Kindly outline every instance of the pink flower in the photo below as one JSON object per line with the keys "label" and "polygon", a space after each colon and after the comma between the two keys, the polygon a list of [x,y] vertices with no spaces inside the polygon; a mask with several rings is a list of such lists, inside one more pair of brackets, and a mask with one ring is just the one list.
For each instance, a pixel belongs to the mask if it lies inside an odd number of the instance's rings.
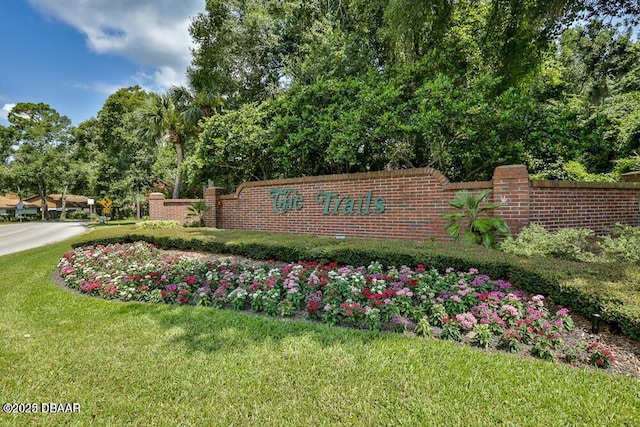
{"label": "pink flower", "polygon": [[508,305],[503,305],[501,308],[502,312],[504,312],[510,316],[513,317],[517,317],[518,315],[518,311],[514,306],[510,305],[506,304]]}
{"label": "pink flower", "polygon": [[455,320],[460,323],[463,330],[472,330],[475,324],[477,323],[477,319],[470,313],[463,313],[455,316]]}

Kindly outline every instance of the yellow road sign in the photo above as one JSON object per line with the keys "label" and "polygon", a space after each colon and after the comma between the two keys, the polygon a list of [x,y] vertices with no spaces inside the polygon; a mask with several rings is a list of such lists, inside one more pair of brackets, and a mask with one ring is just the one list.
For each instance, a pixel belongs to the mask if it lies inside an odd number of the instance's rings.
{"label": "yellow road sign", "polygon": [[109,214],[110,212],[110,208],[112,204],[112,199],[105,197],[98,202],[102,207],[103,205],[103,213],[105,214]]}

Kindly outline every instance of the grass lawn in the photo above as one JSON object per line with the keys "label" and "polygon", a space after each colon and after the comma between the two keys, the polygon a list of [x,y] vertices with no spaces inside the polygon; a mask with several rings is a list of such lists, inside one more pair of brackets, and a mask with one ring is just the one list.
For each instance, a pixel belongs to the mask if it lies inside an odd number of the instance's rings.
{"label": "grass lawn", "polygon": [[[50,277],[59,257],[72,247],[68,241],[0,258],[0,401],[5,402],[39,402],[80,403],[81,413],[64,414],[0,414],[0,425],[312,425],[635,425],[640,417],[640,381],[536,360],[526,360],[507,354],[491,354],[449,342],[331,327],[313,323],[267,318],[236,312],[193,307],[113,302],[80,296],[54,286]],[[131,231],[130,227],[101,227],[82,239]]]}

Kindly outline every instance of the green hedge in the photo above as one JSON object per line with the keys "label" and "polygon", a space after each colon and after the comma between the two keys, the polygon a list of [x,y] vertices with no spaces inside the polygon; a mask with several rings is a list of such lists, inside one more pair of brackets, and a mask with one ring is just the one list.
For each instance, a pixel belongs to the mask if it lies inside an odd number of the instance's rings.
{"label": "green hedge", "polygon": [[632,338],[640,339],[640,274],[640,268],[633,264],[618,264],[615,269],[605,264],[590,264],[538,258],[524,258],[476,246],[436,242],[417,242],[365,239],[350,239],[342,241],[325,237],[222,231],[177,236],[175,231],[168,232],[147,232],[110,237],[77,243],[73,247],[91,244],[104,244],[120,242],[146,241],[164,249],[194,250],[212,253],[239,255],[262,260],[270,259],[291,262],[302,260],[326,263],[333,261],[347,265],[367,265],[374,260],[386,265],[406,265],[414,267],[419,264],[442,271],[450,267],[460,271],[466,271],[473,267],[490,277],[508,280],[522,290],[547,296],[556,304],[567,307],[588,317],[595,313],[601,314],[603,320]]}

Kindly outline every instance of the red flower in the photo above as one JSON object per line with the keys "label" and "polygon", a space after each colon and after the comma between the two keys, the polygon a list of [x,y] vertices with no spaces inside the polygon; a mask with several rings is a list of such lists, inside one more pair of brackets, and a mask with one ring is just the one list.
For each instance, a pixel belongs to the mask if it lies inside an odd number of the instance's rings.
{"label": "red flower", "polygon": [[320,308],[319,304],[315,301],[311,300],[313,301],[310,301],[306,309],[309,315],[311,316],[321,309]]}
{"label": "red flower", "polygon": [[418,273],[419,272],[425,271],[425,269],[424,265],[420,264],[418,264],[417,269]]}

